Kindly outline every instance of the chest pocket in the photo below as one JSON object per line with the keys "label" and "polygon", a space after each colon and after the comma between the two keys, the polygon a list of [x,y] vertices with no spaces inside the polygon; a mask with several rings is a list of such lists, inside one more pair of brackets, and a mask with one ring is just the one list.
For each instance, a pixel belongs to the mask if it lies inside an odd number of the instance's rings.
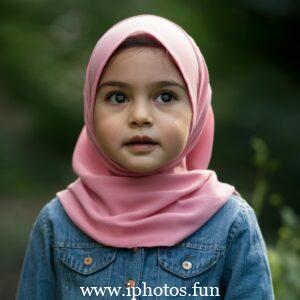
{"label": "chest pocket", "polygon": [[[78,243],[74,244],[65,244],[55,247],[55,258],[57,274],[59,279],[58,282],[62,291],[64,299],[79,299],[83,296],[80,287],[99,286],[110,286],[112,266],[115,259],[116,258],[117,248],[103,246],[96,243]],[[94,299],[93,297],[89,297],[90,299]]]}
{"label": "chest pocket", "polygon": [[168,272],[160,272],[161,279],[166,280],[169,278],[175,279],[169,273],[179,276],[179,278],[186,279],[191,278],[197,275],[202,276],[202,279],[206,277],[211,277],[211,273],[208,271],[215,269],[216,266],[221,254],[225,251],[222,246],[219,248],[214,246],[198,245],[195,247],[191,247],[187,245],[183,244],[178,246],[168,247],[160,247],[158,250],[158,259],[159,265]]}
{"label": "chest pocket", "polygon": [[58,258],[68,267],[73,270],[83,275],[88,275],[93,273],[108,266],[115,258],[117,250],[116,248],[105,247],[97,245],[83,246],[75,247],[58,247],[57,252]]}

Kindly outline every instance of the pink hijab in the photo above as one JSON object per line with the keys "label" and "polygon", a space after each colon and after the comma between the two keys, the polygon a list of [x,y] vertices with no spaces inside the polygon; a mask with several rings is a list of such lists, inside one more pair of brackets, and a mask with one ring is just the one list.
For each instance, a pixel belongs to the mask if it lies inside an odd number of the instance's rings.
{"label": "pink hijab", "polygon": [[[207,169],[211,157],[214,133],[214,117],[211,105],[211,90],[208,71],[203,56],[192,38],[178,25],[162,17],[146,14],[125,19],[112,26],[98,41],[92,53],[87,68],[84,89],[84,125],[79,137],[73,154],[72,167],[78,178],[65,189],[56,194],[70,219],[84,232],[94,240],[107,246],[133,248],[138,247],[171,246],[183,240],[202,226],[226,203],[235,190],[234,186],[218,181],[216,173]],[[157,170],[142,174],[129,171],[106,156],[96,142],[93,114],[96,91],[101,73],[113,52],[126,38],[137,33],[148,33],[157,39],[169,51],[177,65],[187,85],[192,106],[193,118],[186,147],[177,158]]]}

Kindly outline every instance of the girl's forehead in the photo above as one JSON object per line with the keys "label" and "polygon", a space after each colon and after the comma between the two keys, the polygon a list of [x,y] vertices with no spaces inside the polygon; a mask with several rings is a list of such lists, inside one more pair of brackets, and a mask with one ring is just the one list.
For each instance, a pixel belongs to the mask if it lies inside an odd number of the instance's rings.
{"label": "girl's forehead", "polygon": [[120,81],[168,81],[178,82],[181,86],[185,86],[184,80],[177,66],[171,58],[166,54],[165,49],[149,47],[135,47],[120,51],[120,52],[113,55],[107,63],[103,71],[99,83],[109,80]]}

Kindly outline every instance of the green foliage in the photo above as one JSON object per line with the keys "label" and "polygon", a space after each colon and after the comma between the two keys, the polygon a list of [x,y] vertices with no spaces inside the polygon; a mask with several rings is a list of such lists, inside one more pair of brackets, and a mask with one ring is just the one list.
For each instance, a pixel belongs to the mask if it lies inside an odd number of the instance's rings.
{"label": "green foliage", "polygon": [[278,229],[278,239],[275,247],[269,247],[268,252],[272,272],[275,294],[277,295],[276,299],[299,299],[300,291],[300,280],[299,282],[300,274],[300,222],[299,218],[291,208],[285,205],[281,205],[278,207],[283,225]]}
{"label": "green foliage", "polygon": [[250,143],[255,152],[252,161],[256,169],[254,189],[252,195],[251,200],[251,204],[255,211],[258,216],[260,215],[263,206],[264,200],[271,188],[267,178],[269,174],[277,170],[279,165],[278,161],[269,158],[269,150],[264,140],[260,138],[255,136],[250,141]]}
{"label": "green foliage", "polygon": [[300,291],[300,219],[293,209],[284,203],[284,199],[279,193],[270,193],[271,187],[268,181],[268,175],[278,169],[278,162],[269,158],[269,151],[267,145],[261,138],[253,137],[251,140],[251,145],[255,152],[253,158],[253,162],[256,168],[256,172],[255,183],[251,200],[251,204],[258,216],[261,214],[262,207],[267,200],[272,207],[276,208],[281,219],[281,225],[277,233],[277,240],[274,246],[268,246],[268,254],[276,299],[286,299],[293,300],[299,299]]}

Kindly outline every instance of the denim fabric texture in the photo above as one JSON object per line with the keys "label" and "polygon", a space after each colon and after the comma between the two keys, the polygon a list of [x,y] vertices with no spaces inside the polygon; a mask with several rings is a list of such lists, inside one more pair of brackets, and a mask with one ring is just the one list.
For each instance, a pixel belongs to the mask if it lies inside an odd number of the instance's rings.
{"label": "denim fabric texture", "polygon": [[[181,242],[171,247],[140,247],[135,252],[131,249],[110,247],[100,244],[89,237],[77,227],[66,214],[57,197],[54,198],[42,208],[32,227],[18,284],[16,300],[39,299],[43,300],[54,299],[132,299],[133,296],[111,295],[107,292],[104,296],[94,294],[84,296],[80,287],[126,287],[129,279],[134,280],[136,287],[143,287],[142,283],[153,290],[151,295],[138,296],[134,299],[206,299],[247,300],[269,300],[274,299],[274,294],[266,246],[253,208],[242,198],[233,194],[223,207],[199,229]],[[173,288],[172,293],[154,294],[153,289],[165,286]],[[180,295],[175,296],[174,287],[179,291],[181,287],[186,287],[186,296]],[[194,293],[193,286],[198,281],[197,287],[202,287],[201,296],[199,289],[196,296],[187,296]],[[218,287],[218,292],[214,289],[210,291],[209,287]]]}

